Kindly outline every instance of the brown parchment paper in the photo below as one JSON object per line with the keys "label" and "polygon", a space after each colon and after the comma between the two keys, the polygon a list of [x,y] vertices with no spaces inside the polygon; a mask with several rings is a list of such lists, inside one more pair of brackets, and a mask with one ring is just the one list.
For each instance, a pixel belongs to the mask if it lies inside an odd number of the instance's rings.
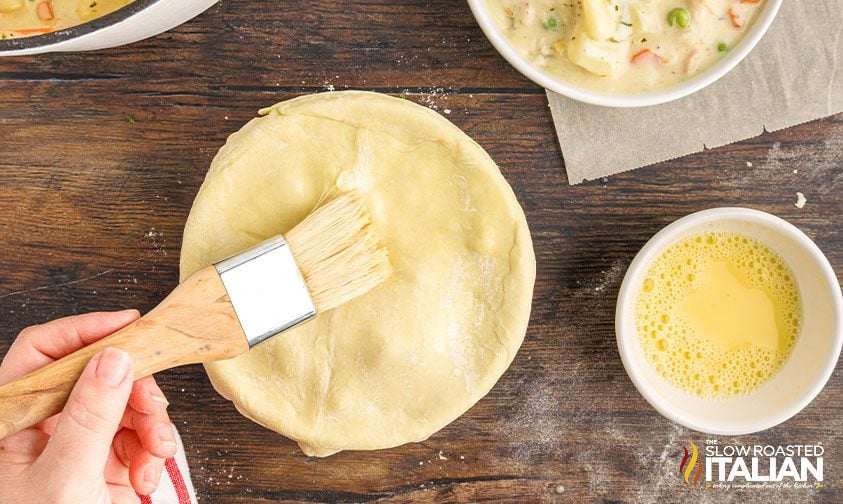
{"label": "brown parchment paper", "polygon": [[843,106],[843,0],[785,0],[768,32],[744,61],[717,82],[690,96],[662,105],[631,109],[610,108],[583,104],[549,91],[547,93],[570,184],[610,175],[760,135],[764,130],[773,131],[842,112]]}

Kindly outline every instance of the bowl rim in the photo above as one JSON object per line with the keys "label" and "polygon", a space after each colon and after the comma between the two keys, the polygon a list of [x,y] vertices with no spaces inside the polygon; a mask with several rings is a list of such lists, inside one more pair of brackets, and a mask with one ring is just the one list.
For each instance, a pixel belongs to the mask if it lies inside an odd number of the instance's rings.
{"label": "bowl rim", "polygon": [[[667,225],[649,239],[632,261],[622,281],[617,300],[615,316],[615,330],[618,349],[624,367],[634,386],[647,402],[663,416],[679,424],[700,432],[717,435],[745,435],[769,429],[788,420],[800,412],[813,401],[825,386],[836,368],[843,344],[843,295],[840,290],[840,284],[826,256],[808,236],[790,222],[767,212],[743,207],[718,207],[689,214]],[[624,331],[626,307],[633,301],[636,291],[631,279],[641,270],[651,264],[650,256],[661,250],[679,235],[695,226],[723,220],[738,220],[775,227],[786,238],[796,244],[812,257],[822,272],[823,278],[834,292],[832,301],[836,322],[833,337],[834,350],[816,369],[817,381],[802,394],[771,414],[756,420],[750,428],[731,428],[722,424],[710,425],[680,412],[650,389],[641,376],[642,371],[633,355],[633,348],[637,343],[635,334]]]}
{"label": "bowl rim", "polygon": [[782,5],[783,0],[767,0],[758,17],[737,45],[729,50],[726,55],[708,69],[686,80],[664,89],[633,94],[608,93],[592,91],[566,83],[532,64],[511,45],[497,27],[486,4],[488,0],[467,0],[470,8],[483,33],[499,53],[513,67],[530,80],[546,89],[583,103],[601,106],[621,108],[642,107],[662,104],[682,98],[698,91],[717,81],[740,63],[754,48],[768,30]]}
{"label": "bowl rim", "polygon": [[70,40],[99,31],[110,26],[118,24],[132,17],[155,4],[166,0],[133,0],[132,2],[114,11],[81,24],[43,34],[16,38],[0,39],[0,54],[9,51],[17,51],[45,47]]}

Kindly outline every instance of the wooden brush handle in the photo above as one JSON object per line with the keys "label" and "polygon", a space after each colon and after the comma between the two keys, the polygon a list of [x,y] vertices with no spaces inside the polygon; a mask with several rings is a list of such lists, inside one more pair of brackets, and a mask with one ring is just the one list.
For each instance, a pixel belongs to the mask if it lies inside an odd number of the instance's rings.
{"label": "wooden brush handle", "polygon": [[215,269],[211,266],[197,272],[180,285],[156,307],[143,317],[117,332],[10,383],[0,386],[0,439],[51,417],[62,410],[76,381],[92,357],[106,347],[118,347],[129,353],[133,358],[135,380],[160,371],[188,364],[231,358],[247,351],[249,347],[226,291]]}

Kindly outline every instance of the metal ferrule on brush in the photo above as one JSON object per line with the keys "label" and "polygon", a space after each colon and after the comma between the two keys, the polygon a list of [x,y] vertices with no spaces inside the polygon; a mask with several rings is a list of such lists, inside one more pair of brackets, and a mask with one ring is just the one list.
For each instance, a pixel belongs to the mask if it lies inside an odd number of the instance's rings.
{"label": "metal ferrule on brush", "polygon": [[270,337],[311,319],[316,315],[316,307],[288,244],[280,234],[248,250],[224,260],[214,265],[226,290],[250,347],[254,346]]}

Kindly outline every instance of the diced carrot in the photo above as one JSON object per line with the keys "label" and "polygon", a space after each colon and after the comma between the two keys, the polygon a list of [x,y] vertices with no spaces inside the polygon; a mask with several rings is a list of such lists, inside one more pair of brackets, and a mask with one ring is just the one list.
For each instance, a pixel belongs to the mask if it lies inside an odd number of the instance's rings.
{"label": "diced carrot", "polygon": [[55,16],[52,4],[50,1],[42,1],[37,5],[36,12],[39,19],[47,21],[54,20]]}
{"label": "diced carrot", "polygon": [[758,3],[761,1],[759,0],[741,0],[741,3]]}
{"label": "diced carrot", "polygon": [[744,22],[735,11],[734,8],[730,8],[729,13],[730,18],[732,23],[734,27],[739,29],[743,27],[744,26]]}
{"label": "diced carrot", "polygon": [[13,30],[10,32],[13,36],[22,37],[38,35],[49,33],[55,30],[51,27],[41,27],[43,28]]}
{"label": "diced carrot", "polygon": [[631,58],[631,63],[637,63],[641,62],[650,61],[658,63],[661,63],[661,59],[659,55],[655,53],[648,49],[643,49],[635,53]]}

